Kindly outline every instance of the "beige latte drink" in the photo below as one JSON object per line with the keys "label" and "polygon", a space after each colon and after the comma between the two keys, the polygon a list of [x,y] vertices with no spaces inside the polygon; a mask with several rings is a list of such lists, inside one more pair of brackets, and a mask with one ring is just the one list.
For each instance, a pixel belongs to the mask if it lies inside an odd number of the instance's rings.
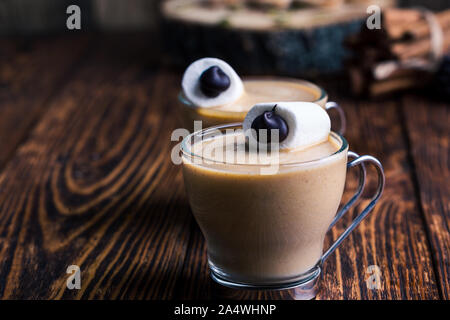
{"label": "beige latte drink", "polygon": [[307,81],[285,78],[272,77],[270,78],[251,78],[243,80],[243,93],[234,101],[216,106],[205,108],[188,101],[182,93],[180,96],[180,106],[179,110],[185,128],[191,128],[195,120],[201,120],[203,128],[226,123],[241,122],[251,107],[259,103],[271,101],[295,101],[314,102],[325,108],[328,98],[326,92],[319,87]]}
{"label": "beige latte drink", "polygon": [[[183,146],[183,170],[185,185],[193,213],[205,237],[208,249],[208,256],[211,270],[223,278],[238,282],[260,285],[297,281],[320,262],[323,251],[324,236],[337,211],[343,191],[345,182],[347,157],[347,144],[341,136],[331,132],[327,140],[302,150],[281,150],[275,155],[280,163],[277,172],[273,174],[261,174],[261,169],[268,165],[271,154],[264,158],[264,165],[256,161],[249,165],[249,159],[253,156],[245,145],[245,140],[238,138],[244,133],[240,132],[205,139],[200,145],[192,144]],[[207,149],[208,161],[199,161],[198,154]],[[235,156],[224,159],[224,149],[236,151]]]}

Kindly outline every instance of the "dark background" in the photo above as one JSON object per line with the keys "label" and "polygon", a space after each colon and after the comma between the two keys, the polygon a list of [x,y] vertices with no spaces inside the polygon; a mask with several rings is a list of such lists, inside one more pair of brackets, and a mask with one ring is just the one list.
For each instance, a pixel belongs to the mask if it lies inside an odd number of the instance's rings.
{"label": "dark background", "polygon": [[[139,30],[158,31],[159,6],[160,0],[40,0],[0,0],[0,35],[24,35],[54,33],[66,31],[66,8],[73,3],[79,5],[82,11],[82,30],[87,31],[95,30],[109,32]],[[438,10],[450,7],[450,1],[446,0],[399,0],[400,6],[425,6],[431,9]]]}

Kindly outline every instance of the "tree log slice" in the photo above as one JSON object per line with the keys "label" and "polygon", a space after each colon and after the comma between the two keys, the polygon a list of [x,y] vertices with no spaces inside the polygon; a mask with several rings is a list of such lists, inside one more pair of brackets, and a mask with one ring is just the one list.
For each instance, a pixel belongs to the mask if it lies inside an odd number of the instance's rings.
{"label": "tree log slice", "polygon": [[[355,3],[342,5],[337,8],[293,8],[286,10],[261,10],[245,7],[232,8],[225,6],[206,6],[199,0],[168,0],[162,5],[163,24],[165,48],[168,60],[183,68],[196,59],[207,56],[217,57],[226,60],[239,72],[247,74],[273,74],[293,76],[313,77],[317,75],[334,73],[343,69],[343,62],[348,56],[349,52],[343,44],[345,38],[359,31],[367,16],[367,5]],[[391,6],[392,0],[378,1],[381,6]]]}

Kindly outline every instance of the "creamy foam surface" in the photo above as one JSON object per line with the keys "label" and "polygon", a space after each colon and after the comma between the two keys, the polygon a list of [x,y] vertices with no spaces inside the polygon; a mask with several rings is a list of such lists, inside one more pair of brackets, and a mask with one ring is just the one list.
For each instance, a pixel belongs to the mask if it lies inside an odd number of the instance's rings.
{"label": "creamy foam surface", "polygon": [[[264,152],[263,155],[254,148],[250,149],[246,142],[245,137],[242,131],[237,131],[236,133],[217,136],[213,138],[203,140],[202,142],[198,142],[192,146],[192,153],[199,155],[203,155],[204,159],[211,160],[211,162],[205,164],[210,168],[221,170],[252,174],[259,174],[259,167],[256,165],[265,165],[276,162],[280,164],[289,164],[312,161],[328,157],[338,151],[341,147],[341,143],[331,136],[325,141],[304,149],[279,150],[278,152]],[[289,171],[289,168],[284,169]],[[219,163],[224,162],[224,164]]]}
{"label": "creamy foam surface", "polygon": [[238,100],[232,103],[216,107],[209,108],[215,110],[237,112],[247,112],[253,105],[269,101],[301,101],[312,102],[318,100],[320,97],[321,92],[317,89],[313,88],[301,83],[292,81],[276,80],[244,80],[244,92]]}

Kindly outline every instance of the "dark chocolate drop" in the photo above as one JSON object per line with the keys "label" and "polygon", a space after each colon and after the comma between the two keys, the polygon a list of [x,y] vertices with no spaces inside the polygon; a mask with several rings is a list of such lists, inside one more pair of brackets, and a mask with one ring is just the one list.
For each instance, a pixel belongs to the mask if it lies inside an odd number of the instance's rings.
{"label": "dark chocolate drop", "polygon": [[230,78],[217,66],[212,66],[206,70],[201,74],[200,79],[200,88],[202,92],[205,96],[213,98],[217,96],[229,88],[230,84]]}
{"label": "dark chocolate drop", "polygon": [[271,130],[275,129],[279,129],[279,142],[283,141],[287,138],[289,131],[286,121],[282,117],[275,113],[276,105],[271,111],[267,111],[255,118],[251,126],[252,129],[256,130],[257,138],[259,142],[260,137],[259,130],[264,129],[268,130],[267,133],[267,143],[271,143]]}

